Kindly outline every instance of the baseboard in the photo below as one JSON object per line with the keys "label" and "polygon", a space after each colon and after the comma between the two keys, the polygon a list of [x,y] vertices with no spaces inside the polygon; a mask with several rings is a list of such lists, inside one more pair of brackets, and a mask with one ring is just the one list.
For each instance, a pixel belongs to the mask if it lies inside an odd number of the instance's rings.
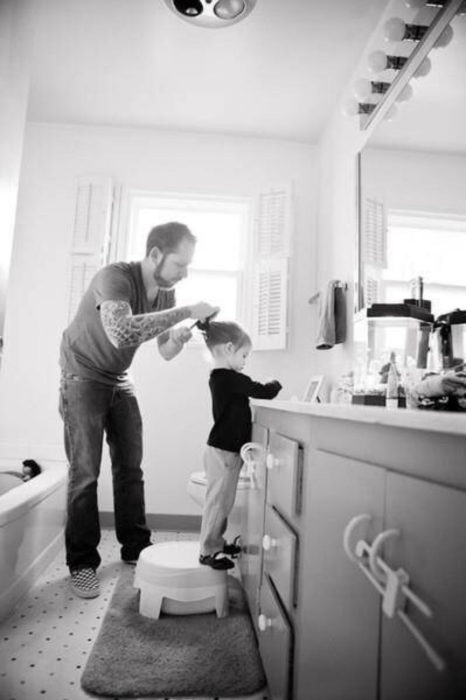
{"label": "baseboard", "polygon": [[[200,532],[201,524],[201,515],[167,514],[147,514],[146,519],[147,523],[151,530],[196,532]],[[113,512],[107,511],[101,511],[99,515],[101,527],[114,527],[114,516]]]}

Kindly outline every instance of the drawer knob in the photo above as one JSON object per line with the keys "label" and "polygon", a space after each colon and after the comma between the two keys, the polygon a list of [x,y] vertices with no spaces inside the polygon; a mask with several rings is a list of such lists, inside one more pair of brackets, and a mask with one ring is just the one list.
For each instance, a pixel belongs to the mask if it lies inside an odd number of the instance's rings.
{"label": "drawer knob", "polygon": [[261,613],[258,617],[258,627],[261,632],[266,632],[267,628],[272,627],[273,623],[272,619],[267,617],[265,614]]}
{"label": "drawer knob", "polygon": [[265,534],[262,539],[262,543],[264,550],[268,551],[273,548],[278,546],[278,540],[274,538],[273,538],[267,534]]}
{"label": "drawer knob", "polygon": [[279,459],[275,457],[274,456],[274,455],[270,453],[267,455],[266,462],[266,468],[270,470],[278,467],[280,463]]}

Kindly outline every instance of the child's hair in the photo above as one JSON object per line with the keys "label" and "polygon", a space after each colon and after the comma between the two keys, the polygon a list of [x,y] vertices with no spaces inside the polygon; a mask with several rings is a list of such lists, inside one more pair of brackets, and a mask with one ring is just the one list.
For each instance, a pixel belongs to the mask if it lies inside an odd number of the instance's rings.
{"label": "child's hair", "polygon": [[31,477],[34,477],[40,474],[42,470],[40,465],[34,460],[32,459],[27,459],[22,462],[23,466],[24,467],[28,467],[31,471]]}
{"label": "child's hair", "polygon": [[251,340],[248,334],[237,324],[233,322],[229,322],[211,321],[207,320],[204,322],[199,322],[197,325],[202,332],[207,346],[211,352],[214,347],[231,342],[236,350],[246,345],[251,345]]}

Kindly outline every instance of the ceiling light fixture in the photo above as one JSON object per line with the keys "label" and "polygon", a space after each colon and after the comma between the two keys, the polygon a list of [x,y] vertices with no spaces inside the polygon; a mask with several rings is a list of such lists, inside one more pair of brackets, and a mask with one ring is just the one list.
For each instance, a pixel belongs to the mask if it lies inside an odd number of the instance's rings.
{"label": "ceiling light fixture", "polygon": [[217,28],[229,26],[238,22],[245,18],[255,7],[257,0],[164,0],[165,4],[179,17],[194,25],[212,28]]}

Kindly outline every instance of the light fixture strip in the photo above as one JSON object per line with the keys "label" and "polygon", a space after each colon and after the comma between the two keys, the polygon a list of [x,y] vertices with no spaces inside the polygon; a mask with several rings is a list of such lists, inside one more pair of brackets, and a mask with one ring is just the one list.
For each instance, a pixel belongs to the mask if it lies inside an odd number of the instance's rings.
{"label": "light fixture strip", "polygon": [[423,37],[408,58],[402,69],[398,72],[387,91],[376,105],[374,110],[369,114],[365,114],[361,116],[360,128],[365,131],[374,126],[383,118],[420,65],[434,45],[436,41],[457,13],[464,0],[447,0],[444,6],[438,12]]}

